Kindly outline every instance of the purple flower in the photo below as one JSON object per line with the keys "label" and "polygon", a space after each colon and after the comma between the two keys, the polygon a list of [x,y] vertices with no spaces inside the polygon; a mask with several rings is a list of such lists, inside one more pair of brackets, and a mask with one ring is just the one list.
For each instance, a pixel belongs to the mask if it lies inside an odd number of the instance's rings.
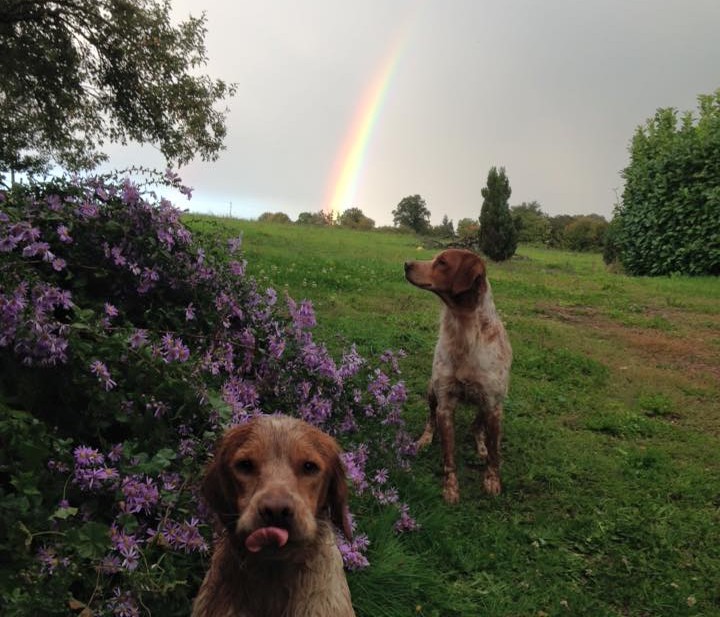
{"label": "purple flower", "polygon": [[97,567],[97,569],[100,573],[107,574],[115,574],[121,570],[121,563],[119,558],[115,555],[106,555],[100,562]]}
{"label": "purple flower", "polygon": [[414,531],[420,528],[421,526],[409,513],[409,506],[404,503],[400,505],[400,517],[394,526],[395,531],[399,533]]}
{"label": "purple flower", "polygon": [[288,297],[287,298],[287,304],[294,324],[298,330],[306,330],[312,328],[316,325],[316,320],[311,301],[303,300],[298,307],[295,301]]}
{"label": "purple flower", "polygon": [[52,261],[52,266],[55,271],[62,271],[66,266],[66,262],[64,259],[60,258],[54,258]]}
{"label": "purple flower", "polygon": [[121,503],[120,508],[123,512],[130,513],[137,513],[143,511],[148,515],[159,500],[159,492],[152,478],[146,477],[144,481],[134,477],[127,477],[122,481],[121,490],[125,499]]}
{"label": "purple flower", "polygon": [[111,462],[116,463],[122,458],[123,451],[124,447],[122,443],[119,443],[112,446],[109,453],[108,453],[107,457]]}
{"label": "purple flower", "polygon": [[11,252],[17,246],[18,242],[16,238],[12,236],[8,236],[0,238],[0,252]]}
{"label": "purple flower", "polygon": [[347,475],[357,493],[361,495],[368,486],[365,472],[365,468],[368,457],[368,446],[362,443],[355,451],[347,451],[343,453],[342,457],[346,470]]}
{"label": "purple flower", "polygon": [[51,211],[58,212],[62,210],[62,202],[60,196],[56,194],[48,195],[46,199],[48,207]]}
{"label": "purple flower", "polygon": [[228,243],[229,253],[233,254],[239,251],[242,245],[243,236],[241,235],[235,238],[228,239]]}
{"label": "purple flower", "polygon": [[165,169],[164,176],[165,181],[171,184],[176,184],[181,182],[181,179],[178,173],[169,168],[169,167]]}
{"label": "purple flower", "polygon": [[98,207],[94,204],[87,202],[82,203],[77,212],[80,217],[86,219],[92,219],[97,218],[99,212]]}
{"label": "purple flower", "polygon": [[79,446],[75,448],[73,454],[76,467],[83,467],[100,466],[104,464],[104,456],[96,449],[85,446]]}
{"label": "purple flower", "polygon": [[355,344],[353,344],[349,352],[346,352],[343,356],[340,368],[338,370],[338,374],[344,379],[352,378],[357,374],[365,362],[364,358],[358,354]]}
{"label": "purple flower", "polygon": [[37,552],[37,559],[41,565],[41,572],[51,575],[54,573],[59,564],[59,560],[53,548],[44,547],[40,547]]}
{"label": "purple flower", "polygon": [[122,201],[129,205],[138,202],[140,198],[140,194],[138,188],[128,179],[126,179],[123,184],[122,191]]}
{"label": "purple flower", "polygon": [[356,536],[349,542],[343,538],[338,539],[338,545],[343,561],[344,567],[350,571],[355,571],[363,569],[369,565],[369,562],[363,553],[368,548],[369,542],[367,535],[363,534]]}
{"label": "purple flower", "polygon": [[140,549],[138,539],[134,536],[119,530],[115,524],[113,524],[110,531],[111,541],[114,549],[119,553],[122,558],[121,566],[124,568],[131,571],[136,569],[139,561]]}
{"label": "purple flower", "polygon": [[67,226],[60,224],[57,228],[57,233],[59,238],[61,242],[68,244],[73,242],[73,238],[69,235],[69,231]]}
{"label": "purple flower", "polygon": [[195,319],[195,310],[192,302],[186,307],[185,311],[185,315],[186,321],[190,321]]}
{"label": "purple flower", "polygon": [[276,359],[280,359],[283,354],[285,347],[285,341],[280,335],[274,335],[269,338],[268,345],[268,352],[272,358]]}
{"label": "purple flower", "polygon": [[119,473],[115,468],[107,467],[75,467],[73,478],[77,485],[84,490],[91,491],[102,487],[103,482],[110,480],[115,480],[119,477]]}
{"label": "purple flower", "polygon": [[187,361],[190,355],[189,348],[184,344],[180,338],[175,338],[167,332],[162,338],[160,350],[162,356],[166,363],[177,361],[183,363]]}
{"label": "purple flower", "polygon": [[391,487],[385,490],[377,490],[373,491],[373,495],[378,503],[381,505],[385,505],[397,503],[399,496],[397,489],[393,487]]}
{"label": "purple flower", "polygon": [[46,242],[33,242],[26,245],[22,252],[22,257],[28,257],[41,256],[44,260],[48,254],[53,256],[49,249],[49,244]]}
{"label": "purple flower", "polygon": [[171,472],[162,472],[161,475],[162,485],[162,489],[166,491],[175,491],[182,483],[182,478],[179,473]]}
{"label": "purple flower", "polygon": [[374,482],[379,485],[383,485],[387,482],[388,478],[388,469],[383,468],[376,471],[374,478]]}
{"label": "purple flower", "polygon": [[192,438],[185,438],[181,439],[178,445],[178,451],[181,456],[190,458],[195,454],[196,446],[196,440]]}
{"label": "purple flower", "polygon": [[129,342],[132,349],[137,349],[143,346],[148,343],[148,334],[146,330],[142,329],[137,329],[130,337]]}
{"label": "purple flower", "polygon": [[170,547],[176,550],[181,550],[187,553],[198,552],[204,553],[208,551],[208,545],[200,532],[198,527],[200,523],[197,518],[191,518],[181,523],[171,520],[167,521],[164,528],[154,533],[153,537],[159,535],[165,540]]}
{"label": "purple flower", "polygon": [[315,395],[308,403],[300,406],[299,412],[300,417],[307,422],[316,426],[322,426],[330,417],[332,413],[332,405],[330,401],[319,396]]}
{"label": "purple flower", "polygon": [[375,397],[376,401],[382,405],[386,403],[385,393],[390,386],[390,380],[388,376],[379,369],[375,369],[375,378],[368,384],[368,391]]}
{"label": "purple flower", "polygon": [[139,294],[144,294],[151,290],[155,285],[155,284],[160,278],[159,273],[154,269],[145,267],[142,271],[140,278],[140,283],[138,286],[137,290]]}
{"label": "purple flower", "polygon": [[233,260],[228,263],[228,267],[230,271],[234,276],[241,277],[245,276],[246,266],[247,261],[239,261]]}
{"label": "purple flower", "polygon": [[119,311],[118,310],[115,306],[111,304],[106,302],[105,304],[104,302],[104,309],[105,313],[109,318],[113,318],[118,316],[119,315]]}
{"label": "purple flower", "polygon": [[104,363],[98,360],[94,360],[89,367],[91,371],[104,386],[105,390],[108,391],[114,388],[117,384],[111,377],[109,371]]}
{"label": "purple flower", "polygon": [[259,401],[259,394],[254,384],[250,382],[237,377],[232,377],[224,383],[222,389],[222,398],[232,409],[234,413],[240,413],[255,409]]}
{"label": "purple flower", "polygon": [[119,247],[112,247],[110,250],[110,256],[113,262],[116,266],[121,267],[126,266],[127,262],[126,258],[123,256],[122,251]]}

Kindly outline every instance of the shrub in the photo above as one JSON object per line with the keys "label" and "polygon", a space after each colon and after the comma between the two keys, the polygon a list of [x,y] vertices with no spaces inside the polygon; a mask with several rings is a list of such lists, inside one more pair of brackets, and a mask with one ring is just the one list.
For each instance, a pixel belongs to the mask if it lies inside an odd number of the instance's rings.
{"label": "shrub", "polygon": [[478,235],[480,227],[478,219],[463,218],[458,221],[457,228],[457,234],[460,242],[466,246],[476,246],[478,241]]}
{"label": "shrub", "polygon": [[578,216],[564,228],[564,246],[570,250],[579,252],[600,251],[603,249],[608,226],[608,222],[601,216],[597,215],[591,215],[587,216]]}
{"label": "shrub", "polygon": [[[273,289],[261,289],[245,272],[240,239],[230,239],[227,250],[200,244],[180,222],[180,211],[142,186],[109,178],[87,178],[18,186],[0,194],[0,471],[0,610],[3,615],[65,615],[72,611],[88,615],[137,615],[141,606],[148,613],[184,616],[203,574],[211,532],[197,483],[220,430],[260,413],[281,412],[296,415],[335,435],[346,449],[345,462],[354,490],[354,503],[395,504],[404,530],[408,513],[391,482],[408,464],[414,448],[403,428],[404,383],[398,380],[397,354],[386,352],[375,364],[349,348],[337,362],[312,335],[315,318],[311,303],[279,298]],[[365,567],[367,539],[360,533],[354,542],[341,545],[347,568]],[[170,171],[163,178],[147,177],[190,194]]]}
{"label": "shrub", "polygon": [[643,126],[637,128],[630,146],[630,162],[622,173],[625,180],[622,202],[615,210],[617,225],[615,240],[619,248],[620,259],[627,272],[637,275],[661,275],[680,273],[693,275],[720,274],[720,142],[720,89],[713,94],[699,97],[700,113],[696,120],[691,113],[684,114],[680,122],[675,109],[661,109]]}
{"label": "shrub", "polygon": [[274,213],[270,212],[264,212],[259,216],[258,221],[263,222],[278,224],[287,224],[292,222],[289,216],[282,212],[278,212]]}

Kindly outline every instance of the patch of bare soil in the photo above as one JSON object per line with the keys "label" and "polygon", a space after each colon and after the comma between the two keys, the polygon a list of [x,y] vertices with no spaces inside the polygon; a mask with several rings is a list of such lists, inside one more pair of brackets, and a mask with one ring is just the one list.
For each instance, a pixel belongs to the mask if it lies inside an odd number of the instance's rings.
{"label": "patch of bare soil", "polygon": [[565,307],[554,305],[541,305],[537,307],[543,315],[585,329],[589,329],[601,338],[616,340],[632,355],[639,357],[657,367],[679,371],[688,377],[709,377],[713,380],[720,381],[720,347],[716,344],[720,331],[720,315],[697,315],[681,311],[666,310],[647,313],[647,317],[660,316],[674,326],[671,331],[625,325],[611,319],[596,309],[588,307]]}

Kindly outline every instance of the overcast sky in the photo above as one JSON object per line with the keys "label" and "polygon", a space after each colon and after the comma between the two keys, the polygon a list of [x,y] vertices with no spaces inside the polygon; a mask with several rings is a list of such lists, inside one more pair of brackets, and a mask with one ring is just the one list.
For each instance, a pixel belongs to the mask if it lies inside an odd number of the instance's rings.
{"label": "overcast sky", "polygon": [[[203,0],[172,0],[178,18],[206,10],[208,61],[205,73],[238,85],[238,93],[229,102],[227,146],[216,163],[194,162],[181,170],[182,178],[196,189],[189,209],[253,219],[265,211],[283,211],[295,219],[301,211],[315,212],[326,207],[343,147],[363,99],[393,49],[400,49],[367,143],[352,202],[379,225],[392,224],[391,210],[407,195],[420,194],[426,201],[435,225],[447,214],[452,220],[478,216],[489,167],[504,165],[512,188],[511,205],[536,200],[549,215],[598,213],[610,218],[616,193],[623,189],[619,172],[628,162],[627,146],[635,128],[662,106],[694,111],[697,96],[720,88],[720,0],[356,0]],[[143,161],[161,166],[163,160],[149,148],[114,151],[113,164]]]}

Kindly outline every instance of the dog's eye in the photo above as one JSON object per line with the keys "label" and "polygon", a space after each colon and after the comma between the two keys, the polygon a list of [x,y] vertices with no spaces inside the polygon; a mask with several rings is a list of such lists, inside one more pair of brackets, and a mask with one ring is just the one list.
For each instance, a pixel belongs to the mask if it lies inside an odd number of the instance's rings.
{"label": "dog's eye", "polygon": [[242,459],[235,462],[234,465],[235,470],[241,473],[248,474],[253,472],[255,467],[253,461],[249,459]]}
{"label": "dog's eye", "polygon": [[306,474],[310,475],[314,475],[320,471],[318,464],[312,461],[306,461],[303,465],[303,470]]}
{"label": "dog's eye", "polygon": [[440,258],[436,259],[436,265],[441,266],[445,266],[447,262],[446,262],[444,258]]}

